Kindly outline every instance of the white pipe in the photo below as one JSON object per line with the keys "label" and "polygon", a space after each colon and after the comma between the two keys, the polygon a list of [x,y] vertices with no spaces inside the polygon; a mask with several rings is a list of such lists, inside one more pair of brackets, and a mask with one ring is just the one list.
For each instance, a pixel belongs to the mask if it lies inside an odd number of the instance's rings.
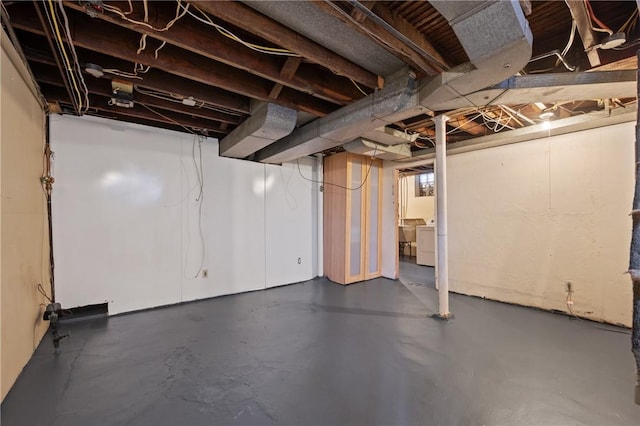
{"label": "white pipe", "polygon": [[323,239],[323,192],[321,189],[321,182],[323,182],[323,154],[316,154],[317,161],[316,170],[316,182],[317,202],[317,233],[316,237],[317,241],[317,276],[321,277],[324,275],[323,266],[323,252],[324,248]]}
{"label": "white pipe", "polygon": [[446,173],[446,122],[449,118],[444,115],[440,115],[434,118],[436,134],[436,158],[435,169],[436,175],[435,179],[436,183],[436,219],[437,247],[436,278],[439,297],[439,311],[437,317],[443,319],[447,319],[452,316],[449,310],[448,277],[448,252],[447,229],[447,196]]}

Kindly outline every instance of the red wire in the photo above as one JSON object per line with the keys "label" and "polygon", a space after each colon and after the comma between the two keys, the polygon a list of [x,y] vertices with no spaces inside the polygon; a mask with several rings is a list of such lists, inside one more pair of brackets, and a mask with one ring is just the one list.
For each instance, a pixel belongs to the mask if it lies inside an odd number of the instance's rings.
{"label": "red wire", "polygon": [[609,31],[613,31],[605,24],[596,17],[594,13],[591,5],[589,0],[584,0],[586,4],[589,11],[590,16],[600,27],[600,29]]}

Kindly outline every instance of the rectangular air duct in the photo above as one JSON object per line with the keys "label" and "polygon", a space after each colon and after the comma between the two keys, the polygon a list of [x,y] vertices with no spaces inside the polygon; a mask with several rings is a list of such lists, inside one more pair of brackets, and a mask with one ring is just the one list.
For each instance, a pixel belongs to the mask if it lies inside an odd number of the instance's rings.
{"label": "rectangular air duct", "polygon": [[361,136],[367,140],[386,145],[393,145],[410,143],[415,141],[419,135],[418,133],[410,134],[393,128],[388,126],[384,126],[366,132]]}
{"label": "rectangular air duct", "polygon": [[375,158],[386,160],[397,160],[409,158],[411,157],[411,151],[408,144],[401,144],[390,146],[379,144],[362,138],[358,138],[344,145],[344,149],[349,152],[369,156],[375,156]]}
{"label": "rectangular air duct", "polygon": [[252,105],[252,115],[224,138],[220,141],[219,152],[221,156],[240,158],[244,158],[269,145],[275,141],[289,135],[294,129],[297,119],[297,113],[295,110],[271,103],[257,103]]}

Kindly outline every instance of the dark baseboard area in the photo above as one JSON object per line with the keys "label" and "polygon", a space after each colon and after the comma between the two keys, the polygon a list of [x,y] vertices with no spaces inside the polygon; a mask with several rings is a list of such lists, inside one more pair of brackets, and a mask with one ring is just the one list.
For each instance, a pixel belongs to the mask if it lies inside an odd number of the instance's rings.
{"label": "dark baseboard area", "polygon": [[106,318],[108,315],[108,303],[102,303],[98,304],[95,304],[78,307],[71,308],[63,310],[63,314],[60,319],[62,321],[66,321],[85,320],[99,318]]}

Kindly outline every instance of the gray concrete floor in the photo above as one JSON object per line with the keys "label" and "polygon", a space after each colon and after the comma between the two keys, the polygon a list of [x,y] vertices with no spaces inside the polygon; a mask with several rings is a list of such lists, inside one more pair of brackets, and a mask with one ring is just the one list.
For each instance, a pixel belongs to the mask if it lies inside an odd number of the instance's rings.
{"label": "gray concrete floor", "polygon": [[424,284],[410,291],[399,281],[379,279],[343,287],[319,278],[308,282],[268,290],[225,297],[105,319],[67,324],[73,336],[63,342],[61,352],[55,356],[49,337],[45,338],[2,405],[2,425],[241,425],[376,425],[491,425],[550,424],[640,425],[640,407],[633,405],[634,371],[629,336],[602,331],[566,316],[453,294],[450,301],[456,319],[444,323],[426,317],[436,309],[437,292]]}
{"label": "gray concrete floor", "polygon": [[435,289],[435,268],[433,267],[420,265],[416,264],[416,257],[402,256],[400,258],[400,268],[399,275],[400,281],[406,284],[416,286],[424,286]]}

